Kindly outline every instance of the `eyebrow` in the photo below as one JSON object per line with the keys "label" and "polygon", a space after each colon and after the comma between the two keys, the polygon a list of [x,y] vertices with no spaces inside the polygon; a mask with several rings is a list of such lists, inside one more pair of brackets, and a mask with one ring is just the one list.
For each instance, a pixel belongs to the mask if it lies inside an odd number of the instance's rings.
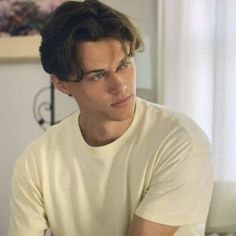
{"label": "eyebrow", "polygon": [[[84,72],[84,75],[86,75],[94,73],[104,72],[106,70],[104,69],[94,69],[92,70],[91,70]],[[117,67],[119,67],[119,65],[126,61],[129,57],[130,56],[126,56],[119,62]]]}
{"label": "eyebrow", "polygon": [[96,69],[92,70],[89,71],[85,72],[84,71],[84,75],[92,74],[93,73],[97,73],[105,71],[105,69]]}

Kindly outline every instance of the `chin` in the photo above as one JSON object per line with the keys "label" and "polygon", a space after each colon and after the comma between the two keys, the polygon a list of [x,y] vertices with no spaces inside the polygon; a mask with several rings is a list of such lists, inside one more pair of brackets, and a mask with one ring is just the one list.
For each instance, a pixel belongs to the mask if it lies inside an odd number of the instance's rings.
{"label": "chin", "polygon": [[123,121],[128,120],[133,118],[134,114],[134,108],[133,105],[131,109],[130,107],[130,109],[126,111],[118,112],[117,113],[112,115],[111,119],[114,121]]}

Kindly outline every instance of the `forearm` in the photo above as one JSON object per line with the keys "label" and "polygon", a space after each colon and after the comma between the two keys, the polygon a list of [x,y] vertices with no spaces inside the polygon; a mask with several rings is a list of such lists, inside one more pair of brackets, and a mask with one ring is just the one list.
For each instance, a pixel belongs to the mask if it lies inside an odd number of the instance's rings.
{"label": "forearm", "polygon": [[170,236],[174,235],[178,228],[177,226],[170,226],[152,222],[150,221],[145,220],[137,216],[135,216],[134,219],[129,228],[127,236]]}

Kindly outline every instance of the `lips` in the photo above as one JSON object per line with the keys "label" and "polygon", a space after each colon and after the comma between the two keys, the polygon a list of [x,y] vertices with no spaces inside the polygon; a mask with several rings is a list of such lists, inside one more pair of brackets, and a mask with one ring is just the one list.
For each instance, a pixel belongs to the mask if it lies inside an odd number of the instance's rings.
{"label": "lips", "polygon": [[120,99],[114,103],[111,104],[112,106],[119,107],[125,106],[129,101],[131,97],[131,95]]}

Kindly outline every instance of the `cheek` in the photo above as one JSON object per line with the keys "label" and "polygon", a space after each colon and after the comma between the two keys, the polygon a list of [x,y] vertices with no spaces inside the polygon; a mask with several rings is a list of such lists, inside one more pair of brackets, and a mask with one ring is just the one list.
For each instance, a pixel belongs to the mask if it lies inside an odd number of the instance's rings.
{"label": "cheek", "polygon": [[92,82],[90,84],[80,88],[80,90],[75,91],[75,97],[78,103],[88,104],[86,105],[89,106],[95,104],[99,104],[100,102],[102,103],[105,99],[106,101],[107,95],[106,90],[103,84],[101,83]]}
{"label": "cheek", "polygon": [[131,87],[134,87],[135,90],[136,86],[136,69],[134,63],[133,66],[129,68],[128,74],[129,80],[128,80]]}
{"label": "cheek", "polygon": [[128,72],[129,72],[131,77],[134,78],[136,77],[136,67],[134,62],[132,62],[130,66],[129,68],[128,66]]}
{"label": "cheek", "polygon": [[82,82],[78,82],[82,84],[77,84],[72,87],[74,88],[71,88],[71,95],[74,97],[78,104],[84,104],[89,98],[88,93],[89,95],[88,91],[89,92],[86,88]]}

